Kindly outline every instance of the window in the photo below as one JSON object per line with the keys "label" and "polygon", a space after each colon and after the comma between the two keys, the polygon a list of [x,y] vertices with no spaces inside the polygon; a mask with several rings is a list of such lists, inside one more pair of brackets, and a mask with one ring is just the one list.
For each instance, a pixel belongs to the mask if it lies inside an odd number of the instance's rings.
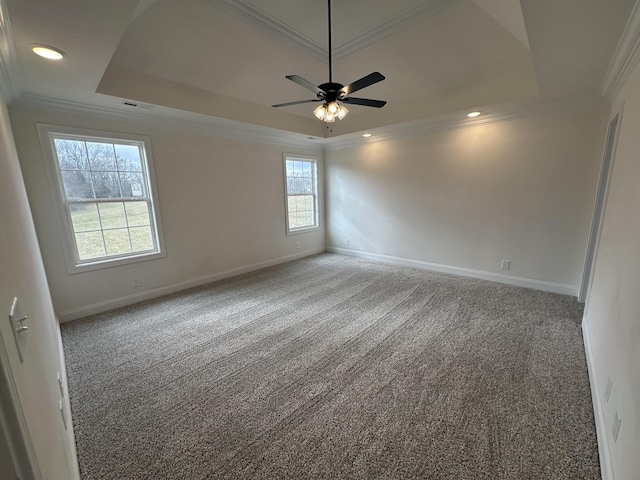
{"label": "window", "polygon": [[111,266],[161,255],[158,221],[154,199],[147,141],[139,137],[124,136],[43,126],[39,126],[48,165],[49,174],[54,192],[59,195],[61,219],[66,231],[65,251],[70,273],[100,267]]}
{"label": "window", "polygon": [[285,169],[286,208],[287,232],[294,233],[311,229],[318,227],[317,169],[317,163],[315,158],[309,158],[298,156],[284,155]]}

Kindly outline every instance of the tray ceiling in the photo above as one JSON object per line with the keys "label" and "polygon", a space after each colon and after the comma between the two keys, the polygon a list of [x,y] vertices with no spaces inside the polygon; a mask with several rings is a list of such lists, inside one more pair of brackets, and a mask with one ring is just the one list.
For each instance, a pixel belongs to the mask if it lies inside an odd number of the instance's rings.
{"label": "tray ceiling", "polygon": [[[328,80],[325,0],[115,0],[99,3],[82,0],[7,0],[25,94],[81,103],[121,108],[123,99],[314,136],[333,136],[524,99],[545,99],[597,93],[635,0],[588,2],[581,0],[422,0],[333,0],[334,81],[347,84],[373,71],[380,71],[387,79],[362,91],[362,96],[389,101],[382,110],[353,106],[347,119],[327,127],[314,118],[308,105],[274,109],[271,104],[312,98],[314,94],[283,78],[295,73],[318,85]],[[49,43],[68,53],[62,64],[44,63],[29,51],[29,43]]]}

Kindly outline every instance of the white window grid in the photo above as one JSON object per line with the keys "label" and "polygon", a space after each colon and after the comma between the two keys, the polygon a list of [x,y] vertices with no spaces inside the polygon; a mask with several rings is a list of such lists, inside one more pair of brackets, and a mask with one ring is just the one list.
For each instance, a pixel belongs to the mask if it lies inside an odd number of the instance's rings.
{"label": "white window grid", "polygon": [[[71,227],[75,262],[79,265],[100,260],[116,259],[158,251],[158,238],[153,211],[144,145],[140,142],[123,141],[112,138],[92,137],[72,135],[50,134],[51,141],[59,175],[59,186],[68,220]],[[88,158],[89,154],[87,144],[93,142],[105,144],[110,144],[114,152],[115,170],[92,170],[90,162],[87,168],[81,170],[87,172],[94,198],[68,198],[62,178],[62,173],[76,171],[62,168],[58,157],[58,153],[55,147],[55,140],[69,140],[83,143]],[[73,205],[96,205],[99,229],[76,231],[74,226],[71,212]],[[100,231],[104,255],[97,257],[81,259],[75,233],[91,233]],[[116,174],[118,179],[117,185],[121,196],[115,197],[102,197],[97,195],[93,172]],[[141,170],[127,170],[119,168],[118,156],[116,152],[116,145],[124,145],[137,147],[141,165]],[[107,254],[107,243],[105,239],[105,232],[126,229],[130,252],[116,254]],[[101,213],[100,211],[101,204],[122,204],[125,221],[125,225],[116,227],[104,227]],[[121,175],[127,173],[140,173],[145,193],[140,196],[122,196],[122,179]],[[129,216],[125,204],[133,202],[139,203],[144,202],[148,213],[149,224],[129,225]],[[150,226],[152,247],[148,249],[134,249],[131,237],[131,229]]]}
{"label": "white window grid", "polygon": [[[38,124],[40,135],[48,173],[52,188],[59,201],[57,209],[64,227],[64,236],[66,240],[63,245],[67,262],[68,271],[72,274],[93,269],[119,265],[166,256],[162,247],[162,234],[155,190],[151,160],[148,151],[148,139],[140,136],[93,131],[80,128],[60,127]],[[136,147],[140,161],[139,170],[120,170],[116,154],[116,169],[101,169],[101,173],[118,174],[119,197],[104,197],[96,194],[95,185],[90,188],[95,198],[68,198],[62,178],[62,169],[59,161],[55,143],[56,139],[78,141],[88,143],[93,142],[112,145],[112,147],[121,146]],[[83,233],[100,231],[105,255],[82,259],[80,257],[71,211],[74,205],[86,205],[95,204],[99,229],[79,231]],[[126,229],[130,252],[107,254],[105,232]],[[113,228],[103,225],[99,208],[108,204],[118,204],[122,204],[125,219],[124,224]],[[120,175],[126,173],[138,173],[143,193],[139,195],[123,195]],[[151,248],[135,249],[132,244],[131,231],[140,228],[147,228],[150,235]],[[131,205],[144,203],[148,221],[131,224],[126,205]],[[91,173],[91,168],[84,168],[86,172]]]}
{"label": "white window grid", "polygon": [[318,207],[317,184],[317,162],[315,158],[307,158],[291,155],[285,155],[285,184],[287,219],[287,230],[291,233],[308,230],[318,227]]}

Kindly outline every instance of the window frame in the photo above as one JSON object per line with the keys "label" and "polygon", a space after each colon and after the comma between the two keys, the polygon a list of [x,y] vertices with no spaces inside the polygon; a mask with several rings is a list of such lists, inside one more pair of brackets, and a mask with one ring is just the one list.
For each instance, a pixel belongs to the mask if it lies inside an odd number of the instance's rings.
{"label": "window frame", "polygon": [[[311,155],[288,153],[283,153],[283,169],[284,189],[285,211],[285,217],[286,231],[287,235],[293,235],[315,231],[320,229],[319,191],[318,187],[319,183],[318,163],[318,157]],[[306,161],[312,163],[313,174],[314,206],[315,225],[296,228],[292,229],[289,223],[289,198],[287,178],[287,161],[294,161],[297,160]]]}
{"label": "window frame", "polygon": [[[162,225],[150,139],[145,136],[43,124],[37,124],[38,131],[50,188],[54,200],[55,208],[61,229],[62,242],[68,274],[73,274],[145,261],[166,257]],[[55,143],[56,138],[75,139],[86,141],[98,141],[141,146],[142,173],[147,194],[143,201],[147,202],[153,240],[155,240],[155,249],[150,251],[125,253],[84,260],[80,260],[69,205],[85,203],[114,203],[127,201],[129,198],[100,199],[96,198],[77,201],[68,199],[65,191]]]}

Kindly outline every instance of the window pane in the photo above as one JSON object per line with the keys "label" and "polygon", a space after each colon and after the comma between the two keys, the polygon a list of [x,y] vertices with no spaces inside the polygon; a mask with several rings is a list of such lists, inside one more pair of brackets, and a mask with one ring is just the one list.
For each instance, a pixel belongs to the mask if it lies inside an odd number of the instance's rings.
{"label": "window pane", "polygon": [[100,171],[98,172],[92,172],[93,187],[95,192],[96,198],[118,198],[122,197],[120,189],[119,177],[117,172],[112,172]]}
{"label": "window pane", "polygon": [[311,186],[310,179],[303,177],[299,179],[300,188],[299,193],[311,193],[311,190],[307,191],[307,185]]}
{"label": "window pane", "polygon": [[309,177],[305,177],[301,180],[303,184],[302,193],[306,193],[310,194],[313,193],[313,179]]}
{"label": "window pane", "polygon": [[315,201],[313,195],[300,195],[296,196],[288,196],[289,228],[292,229],[316,226],[315,215]]}
{"label": "window pane", "polygon": [[150,225],[150,221],[147,203],[145,202],[125,202],[125,205],[127,217],[127,222],[129,226],[145,226]]}
{"label": "window pane", "polygon": [[86,142],[87,152],[89,159],[89,164],[92,171],[116,171],[117,169],[113,144],[110,143]]}
{"label": "window pane", "polygon": [[303,186],[303,179],[298,177],[297,176],[294,180],[294,188],[292,192],[290,193],[297,193],[295,194],[304,193]]}
{"label": "window pane", "polygon": [[77,170],[75,171],[61,171],[61,175],[66,197],[69,199],[79,199],[94,198],[91,180],[90,172]]}
{"label": "window pane", "polygon": [[100,222],[98,214],[97,205],[93,203],[88,204],[76,204],[70,205],[70,210],[74,232],[82,232],[87,231],[100,230]]}
{"label": "window pane", "polygon": [[150,250],[154,248],[151,229],[148,225],[147,227],[135,227],[130,229],[130,234],[132,249],[132,251],[143,251]]}
{"label": "window pane", "polygon": [[121,171],[129,171],[142,172],[140,153],[138,146],[126,145],[116,145],[115,147],[118,165],[118,169]]}
{"label": "window pane", "polygon": [[146,197],[146,192],[142,173],[122,172],[120,174],[120,181],[122,189],[122,193],[124,197]]}
{"label": "window pane", "polygon": [[99,231],[95,232],[81,232],[75,234],[76,242],[78,250],[78,255],[80,260],[85,260],[104,256],[105,252],[102,235],[102,232]]}
{"label": "window pane", "polygon": [[113,255],[131,252],[129,240],[128,229],[124,228],[125,229],[107,230],[103,231],[107,254],[108,255]]}
{"label": "window pane", "polygon": [[313,211],[306,211],[305,214],[305,226],[310,226],[314,225]]}
{"label": "window pane", "polygon": [[54,142],[59,164],[61,169],[76,170],[89,170],[89,163],[86,153],[85,142],[65,139],[55,139]]}
{"label": "window pane", "polygon": [[294,229],[298,227],[297,221],[296,212],[290,212],[289,215],[289,227],[290,229]]}
{"label": "window pane", "polygon": [[293,161],[287,160],[286,163],[286,188],[288,194],[301,194],[305,193],[310,194],[314,193],[314,176],[315,172],[313,162],[301,161]]}
{"label": "window pane", "polygon": [[98,203],[101,221],[103,229],[114,228],[122,228],[127,226],[123,202],[119,202],[115,203]]}

